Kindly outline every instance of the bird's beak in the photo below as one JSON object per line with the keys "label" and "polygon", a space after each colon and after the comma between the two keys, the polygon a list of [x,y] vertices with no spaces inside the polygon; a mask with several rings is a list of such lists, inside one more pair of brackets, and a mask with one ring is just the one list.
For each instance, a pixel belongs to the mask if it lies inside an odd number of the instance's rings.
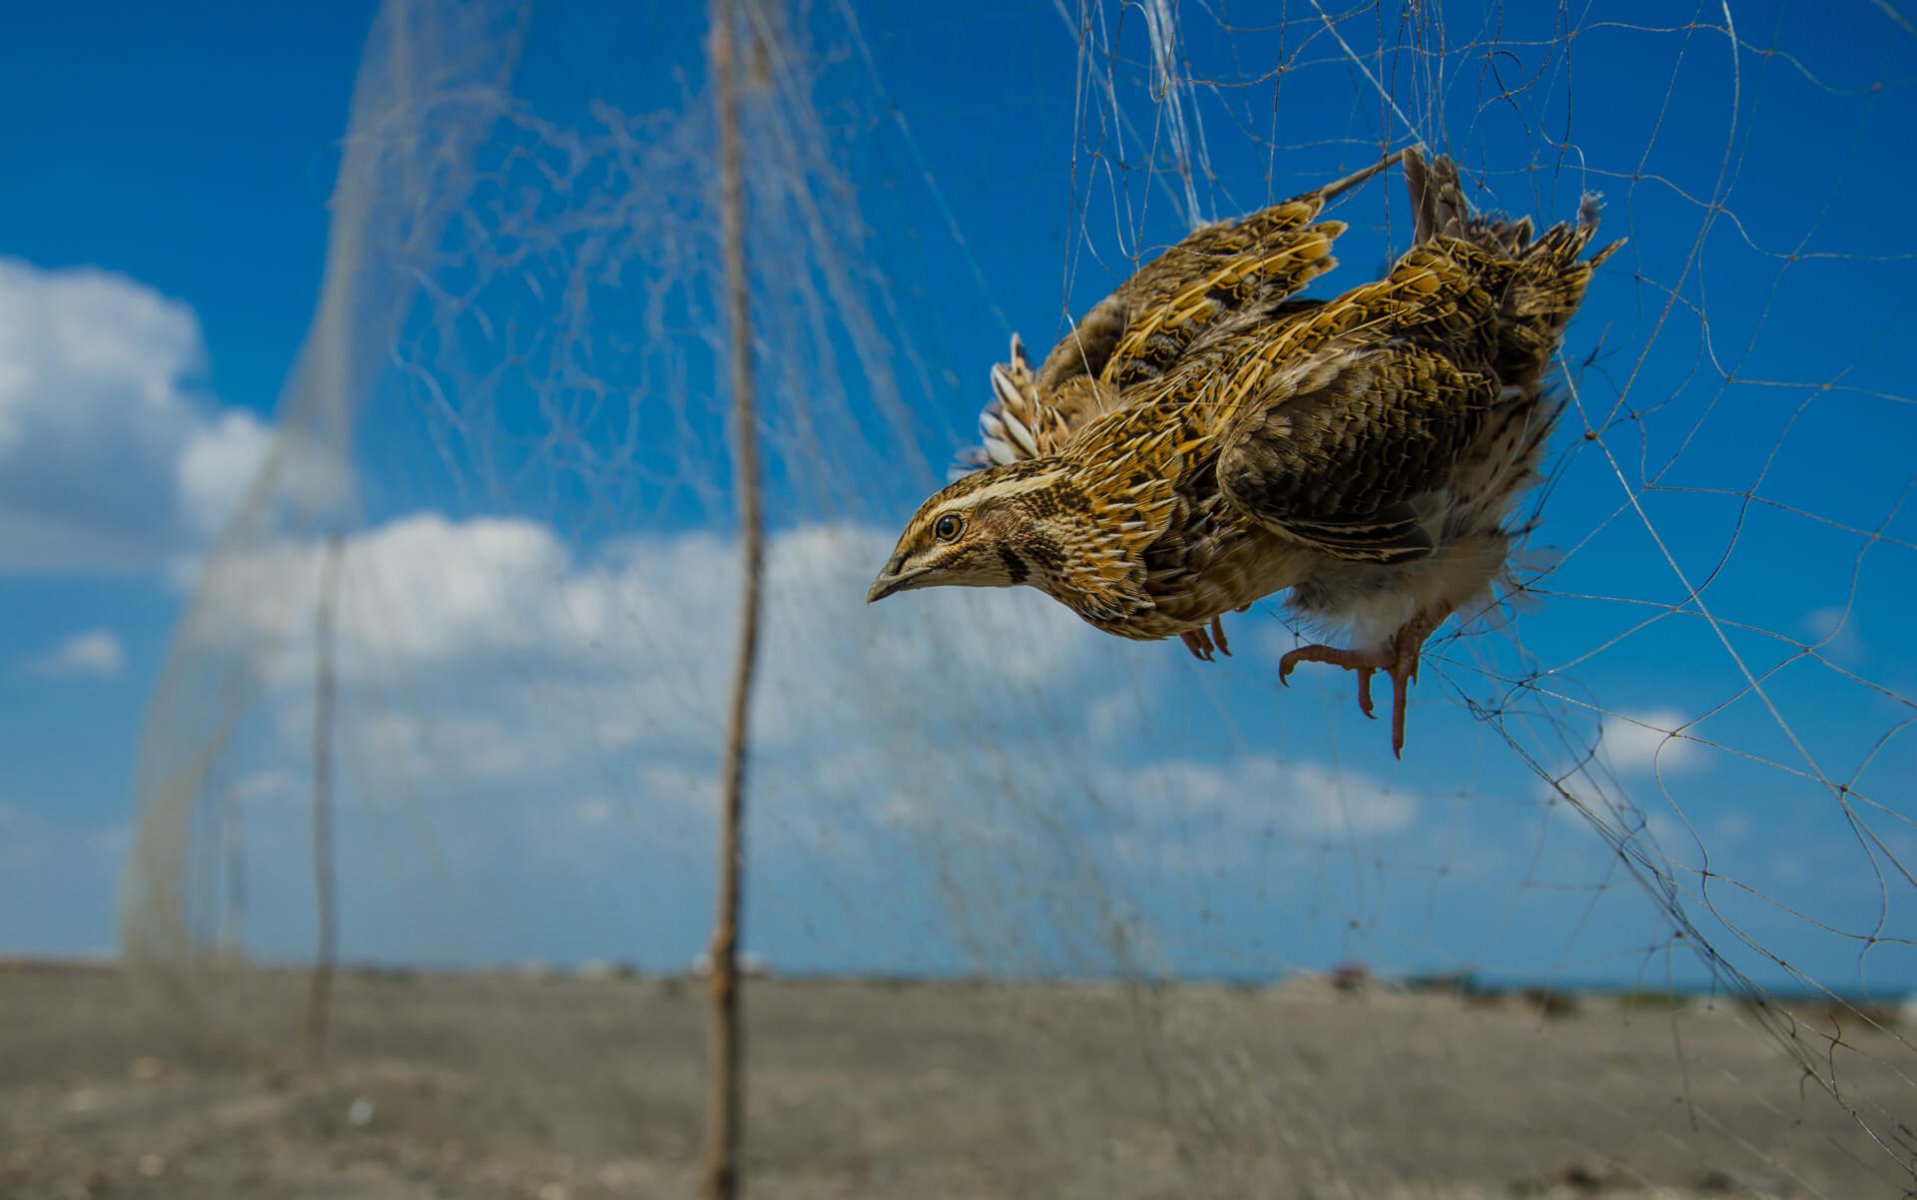
{"label": "bird's beak", "polygon": [[905,555],[899,554],[891,560],[875,579],[868,592],[867,603],[873,603],[897,592],[915,586],[915,581],[926,574],[930,568],[923,567],[905,568]]}

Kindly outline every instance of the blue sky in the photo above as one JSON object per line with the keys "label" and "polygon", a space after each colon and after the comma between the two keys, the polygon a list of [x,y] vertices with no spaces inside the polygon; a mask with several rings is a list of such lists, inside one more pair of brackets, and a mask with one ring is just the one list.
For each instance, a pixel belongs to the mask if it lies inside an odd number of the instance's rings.
{"label": "blue sky", "polygon": [[[220,406],[269,414],[310,315],[326,224],[324,207],[355,60],[372,9],[366,4],[267,17],[250,5],[203,5],[171,16],[97,4],[17,14],[4,48],[5,78],[0,87],[7,150],[33,182],[5,189],[6,256],[38,269],[99,268],[183,302],[208,349],[187,369],[186,387]],[[9,665],[0,743],[10,801],[31,815],[85,830],[125,820],[133,731],[177,609],[177,592],[146,570],[28,571],[6,574],[1,656]],[[9,898],[8,909],[57,930],[53,940],[99,945],[112,900],[91,874],[55,905],[41,906],[29,893]],[[123,651],[124,667],[105,679],[83,673],[61,684],[22,668],[79,630],[109,629]],[[83,494],[101,480],[71,477],[56,484],[63,496]],[[42,497],[8,497],[24,506]]]}
{"label": "blue sky", "polygon": [[[821,9],[802,32],[810,54],[770,65],[777,95],[810,94],[816,121],[784,103],[756,108],[755,229],[776,543],[749,941],[776,962],[817,969],[1106,971],[1120,967],[1256,976],[1359,957],[1387,968],[1658,985],[1707,977],[1614,855],[1600,825],[1675,876],[1708,938],[1767,984],[1897,992],[1914,987],[1910,710],[1914,517],[1901,510],[1915,421],[1898,355],[1912,332],[1907,160],[1887,154],[1911,116],[1905,33],[1876,12],[1764,6],[1739,14],[1737,54],[1708,7],[1689,31],[1628,6],[1487,37],[1481,12],[1448,4],[1442,52],[1360,19],[1223,30],[1187,13],[1183,124],[1143,77],[1140,19],[1099,25],[1087,59],[1056,12],[1039,4],[932,22],[887,5]],[[713,720],[730,631],[727,463],[713,377],[700,26],[579,2],[531,18],[503,121],[435,110],[434,138],[474,128],[472,184],[397,185],[402,154],[374,160],[376,218],[417,210],[445,225],[421,246],[369,241],[361,296],[402,305],[388,337],[368,315],[355,435],[342,639],[346,950],[359,957],[455,962],[628,957],[675,967],[703,938]],[[1401,765],[1328,672],[1274,684],[1290,634],[1269,610],[1234,623],[1235,659],[1210,667],[1087,631],[1036,594],[903,596],[869,611],[856,600],[892,533],[963,437],[1011,329],[1041,348],[1148,250],[1190,226],[1302,190],[1408,140],[1407,121],[1512,209],[1566,217],[1589,187],[1628,246],[1602,274],[1566,348],[1578,371],[1536,548],[1555,566],[1515,628],[1433,647]],[[0,946],[70,952],[112,943],[114,883],[132,833],[135,733],[196,570],[277,430],[311,435],[280,403],[319,297],[354,83],[373,5],[196,5],[159,16],[77,6],[34,12],[0,50],[0,140],[24,185],[0,198],[0,435],[0,592]],[[258,684],[204,792],[203,840],[220,812],[243,814],[250,945],[296,958],[309,935],[299,809],[309,765],[312,550],[277,517],[235,552],[181,678],[238,652]],[[1368,276],[1407,235],[1395,177],[1346,202],[1337,287]],[[1505,734],[1600,818],[1556,800]],[[1167,170],[1185,130],[1193,187]],[[1603,730],[1600,766],[1572,773]]]}

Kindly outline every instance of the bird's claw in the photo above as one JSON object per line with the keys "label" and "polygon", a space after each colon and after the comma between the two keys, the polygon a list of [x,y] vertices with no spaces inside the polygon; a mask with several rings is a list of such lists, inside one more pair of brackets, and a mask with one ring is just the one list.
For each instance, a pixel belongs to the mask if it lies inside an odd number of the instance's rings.
{"label": "bird's claw", "polygon": [[1179,636],[1194,657],[1206,662],[1214,661],[1214,650],[1229,657],[1231,653],[1220,616],[1212,619],[1208,632],[1203,628],[1186,631]]}
{"label": "bird's claw", "polygon": [[1288,684],[1288,675],[1302,662],[1316,662],[1343,667],[1356,672],[1358,676],[1358,700],[1361,711],[1368,717],[1375,717],[1370,687],[1371,677],[1378,669],[1393,670],[1394,663],[1382,652],[1364,652],[1317,644],[1297,648],[1282,656],[1279,666],[1280,682]]}
{"label": "bird's claw", "polygon": [[1405,624],[1382,650],[1360,651],[1318,644],[1299,647],[1283,655],[1279,664],[1279,682],[1288,685],[1288,676],[1300,662],[1316,662],[1343,667],[1357,673],[1358,707],[1367,718],[1377,719],[1371,689],[1372,676],[1379,671],[1385,672],[1392,682],[1393,697],[1392,706],[1391,741],[1394,757],[1402,758],[1409,684],[1417,679],[1423,642],[1448,613],[1425,614]]}
{"label": "bird's claw", "polygon": [[1213,661],[1213,647],[1210,639],[1203,629],[1183,632],[1180,636],[1183,643],[1196,659],[1207,662]]}

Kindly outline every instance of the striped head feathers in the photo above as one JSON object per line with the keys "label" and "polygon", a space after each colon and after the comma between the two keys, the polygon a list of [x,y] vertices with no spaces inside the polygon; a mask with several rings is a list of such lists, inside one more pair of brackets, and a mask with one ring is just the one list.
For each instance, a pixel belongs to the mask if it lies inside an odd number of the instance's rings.
{"label": "striped head feathers", "polygon": [[1066,461],[1050,456],[996,466],[961,477],[926,500],[908,522],[891,556],[869,589],[868,603],[903,591],[936,586],[995,587],[1029,585],[1047,593],[1097,624],[1120,621],[1152,605],[1144,587],[1143,550],[1169,527],[1175,505],[1169,482],[1153,480],[1154,487],[1126,492],[1113,503],[1089,494]]}

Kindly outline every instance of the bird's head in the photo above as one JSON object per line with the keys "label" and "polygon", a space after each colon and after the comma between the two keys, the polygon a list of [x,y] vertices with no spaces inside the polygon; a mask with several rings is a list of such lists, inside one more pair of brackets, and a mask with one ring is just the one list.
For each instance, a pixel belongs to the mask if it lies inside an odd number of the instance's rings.
{"label": "bird's head", "polygon": [[1119,484],[1078,475],[1059,458],[1036,458],[993,467],[959,479],[927,500],[909,521],[892,555],[867,594],[869,603],[903,590],[934,586],[1034,586],[1093,622],[1109,626],[1151,606],[1145,587],[1144,551],[1166,532],[1177,502],[1171,484],[1162,477],[1143,474]]}
{"label": "bird's head", "polygon": [[1002,587],[1028,583],[1043,588],[1060,563],[1060,530],[1051,528],[1062,514],[1057,494],[1066,473],[1054,462],[1042,459],[1013,463],[965,475],[927,499],[907,523],[890,558],[869,589],[868,603],[901,591],[938,586]]}

